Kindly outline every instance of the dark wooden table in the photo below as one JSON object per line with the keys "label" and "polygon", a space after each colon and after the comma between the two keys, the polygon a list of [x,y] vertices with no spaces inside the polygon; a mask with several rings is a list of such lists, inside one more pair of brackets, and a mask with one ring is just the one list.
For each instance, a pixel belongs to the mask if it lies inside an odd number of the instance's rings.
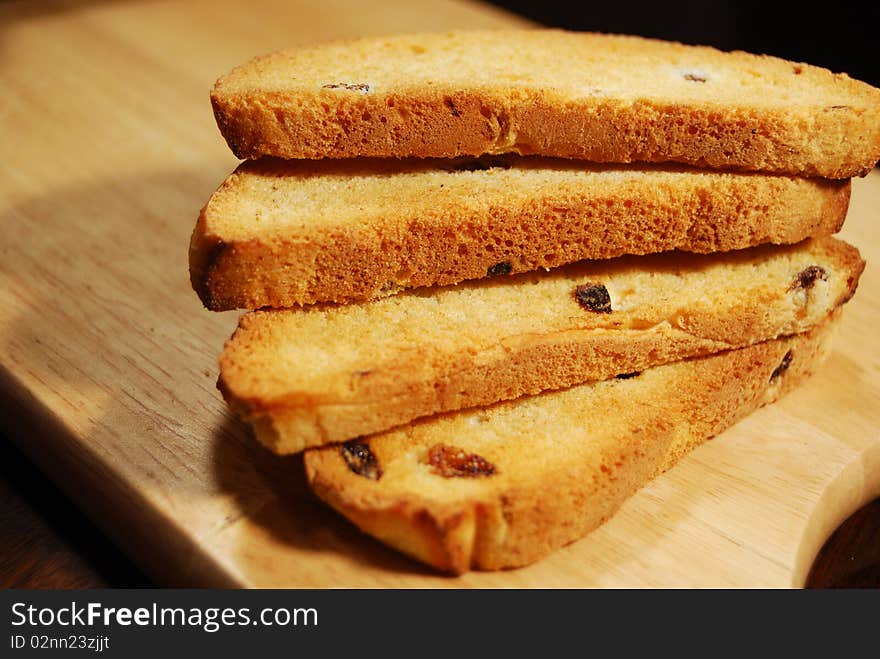
{"label": "dark wooden table", "polygon": [[152,585],[149,579],[121,553],[85,515],[81,512],[8,441],[0,436],[0,588],[62,588],[148,587]]}
{"label": "dark wooden table", "polygon": [[[11,444],[0,438],[0,576],[0,588],[70,588],[149,587],[154,584],[133,564],[48,480]],[[880,588],[880,498],[859,510],[834,533],[816,559],[807,586],[814,587]]]}

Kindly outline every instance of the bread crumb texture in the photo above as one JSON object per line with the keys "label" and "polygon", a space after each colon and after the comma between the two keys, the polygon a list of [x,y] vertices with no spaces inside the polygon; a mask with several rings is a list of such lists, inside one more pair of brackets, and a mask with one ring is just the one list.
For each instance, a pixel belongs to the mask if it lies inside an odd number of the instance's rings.
{"label": "bread crumb texture", "polygon": [[257,161],[244,163],[214,193],[201,214],[191,240],[190,268],[193,285],[210,309],[284,307],[321,302],[346,303],[378,298],[409,288],[452,284],[460,281],[556,267],[574,261],[678,250],[703,253],[740,249],[764,243],[787,244],[836,232],[844,221],[850,194],[849,181],[720,172],[668,166],[597,166],[573,161],[535,157],[487,157],[449,160]]}
{"label": "bread crumb texture", "polygon": [[408,157],[448,157],[512,152],[608,162],[682,162],[712,168],[733,168],[837,178],[864,175],[880,157],[880,91],[841,73],[771,57],[634,37],[540,29],[508,31],[471,31],[372,38],[286,50],[254,59],[219,79],[210,94],[218,126],[235,154],[246,159],[267,155],[289,158]]}
{"label": "bread crumb texture", "polygon": [[[278,454],[385,430],[422,416],[486,404],[642,370],[655,365],[743,346],[809,330],[853,295],[864,264],[856,249],[832,237],[783,247],[765,246],[725,254],[703,255],[664,254],[576,264],[553,270],[484,280],[446,288],[415,291],[364,304],[250,312],[244,316],[220,358],[220,387],[232,408],[254,425],[257,437]],[[609,311],[584,305],[577,292],[585,285],[605,289]]]}
{"label": "bread crumb texture", "polygon": [[[381,479],[366,478],[350,468],[342,457],[344,446],[330,446],[305,452],[305,465],[310,485],[319,496],[365,531],[386,543],[440,570],[459,574],[470,569],[491,570],[526,565],[582,537],[613,515],[626,498],[701,442],[716,435],[756,408],[777,399],[812,373],[827,352],[832,321],[827,321],[805,334],[648,369],[635,377],[597,382],[488,407],[434,417],[361,440],[382,470]],[[493,466],[490,474],[449,474],[432,468],[431,457],[439,446]],[[785,360],[789,364],[782,374],[776,372]]]}

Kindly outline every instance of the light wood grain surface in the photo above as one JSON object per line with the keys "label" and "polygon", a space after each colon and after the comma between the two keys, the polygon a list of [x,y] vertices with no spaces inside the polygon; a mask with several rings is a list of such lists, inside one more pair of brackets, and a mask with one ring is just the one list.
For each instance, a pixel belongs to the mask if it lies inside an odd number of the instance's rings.
{"label": "light wood grain surface", "polygon": [[634,497],[614,519],[589,537],[526,569],[451,579],[434,574],[361,535],[307,493],[298,458],[277,459],[256,446],[244,428],[229,417],[215,388],[216,358],[238,315],[205,312],[187,284],[187,241],[200,206],[236,163],[214,127],[207,94],[216,76],[252,55],[288,45],[331,38],[402,31],[510,25],[514,19],[482,6],[442,1],[424,3],[288,2],[261,0],[248,2],[4,2],[0,6],[0,127],[7,153],[0,170],[0,420],[19,445],[153,577],[166,584],[274,586],[763,586],[800,585],[821,542],[848,513],[880,491],[880,364],[874,339],[880,317],[877,275],[871,262],[880,249],[872,224],[880,209],[880,174],[855,183],[853,204],[845,233],[870,260],[859,293],[849,306],[830,362],[806,387],[707,444]]}

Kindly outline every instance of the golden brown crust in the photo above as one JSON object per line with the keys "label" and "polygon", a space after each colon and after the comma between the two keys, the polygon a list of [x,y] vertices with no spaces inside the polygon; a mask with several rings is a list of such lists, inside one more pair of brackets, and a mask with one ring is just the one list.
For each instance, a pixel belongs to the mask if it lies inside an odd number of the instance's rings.
{"label": "golden brown crust", "polygon": [[[807,333],[710,356],[652,368],[635,378],[594,383],[484,408],[437,417],[364,439],[379,460],[384,474],[379,480],[364,479],[347,468],[336,446],[310,450],[304,455],[307,477],[315,493],[367,533],[440,570],[459,574],[470,569],[492,570],[529,564],[557,548],[581,538],[614,514],[626,498],[701,442],[715,436],[753,410],[785,394],[813,372],[827,352],[832,324],[830,320]],[[444,478],[431,472],[423,458],[433,444],[451,441],[492,461],[498,473],[482,479]],[[783,360],[788,362],[787,370],[774,376]]]}
{"label": "golden brown crust", "polygon": [[222,258],[227,246],[223,241],[215,236],[209,237],[204,232],[206,206],[202,209],[190,242],[189,253],[189,263],[190,281],[193,288],[207,308],[214,308],[216,304],[213,297],[214,281],[218,263]]}
{"label": "golden brown crust", "polygon": [[545,159],[499,158],[481,161],[482,166],[499,165],[483,171],[467,171],[469,162],[284,162],[271,159],[243,164],[216,192],[201,213],[191,240],[190,269],[193,286],[207,307],[217,311],[235,308],[288,307],[319,302],[347,303],[383,297],[405,288],[451,284],[484,277],[500,267],[502,273],[526,272],[586,259],[607,259],[626,254],[646,254],[677,249],[699,253],[726,251],[767,243],[786,244],[835,233],[844,222],[850,194],[850,182],[650,167],[594,167],[581,163]]}
{"label": "golden brown crust", "polygon": [[270,155],[286,158],[443,157],[509,152],[591,160],[597,162],[678,162],[713,168],[733,168],[835,178],[863,175],[880,159],[880,92],[867,84],[812,66],[766,57],[629,37],[545,30],[522,30],[385,37],[278,52],[244,64],[218,80],[210,96],[219,128],[238,157],[249,158]]}
{"label": "golden brown crust", "polygon": [[[244,315],[220,359],[222,392],[232,409],[255,426],[256,437],[274,451],[283,454],[384,430],[426,415],[487,404],[641,370],[651,366],[746,345],[807,330],[852,296],[864,265],[856,249],[831,237],[787,247],[764,246],[734,253],[705,256],[666,254],[568,266],[545,273],[533,273],[431,291],[431,295],[407,293],[362,305],[256,312]],[[574,293],[583,282],[600,282],[609,293],[612,313],[598,313],[583,308]],[[810,286],[792,286],[806,269],[821,267],[823,277],[808,278]]]}

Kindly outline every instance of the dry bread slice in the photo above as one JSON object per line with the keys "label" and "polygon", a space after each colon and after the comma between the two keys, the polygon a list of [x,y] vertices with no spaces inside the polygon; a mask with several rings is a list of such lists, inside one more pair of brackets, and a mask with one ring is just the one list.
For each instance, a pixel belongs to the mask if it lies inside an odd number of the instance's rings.
{"label": "dry bread slice", "polygon": [[712,168],[733,168],[839,178],[865,174],[880,157],[880,90],[841,74],[781,59],[632,37],[547,30],[516,30],[390,36],[292,49],[256,58],[219,79],[210,94],[218,126],[235,154],[245,159],[268,155],[287,158],[408,157],[445,157],[513,152],[609,162],[681,162]]}
{"label": "dry bread slice", "polygon": [[576,264],[551,271],[402,294],[362,305],[253,312],[245,315],[221,355],[219,386],[231,408],[254,426],[257,438],[277,453],[285,454],[384,430],[422,416],[480,405],[643,370],[649,366],[743,346],[809,329],[852,296],[864,264],[856,249],[832,237],[784,247],[764,246],[721,255],[683,255],[675,253]]}
{"label": "dry bread slice", "polygon": [[489,407],[429,418],[387,433],[305,452],[305,466],[309,482],[317,495],[368,534],[440,570],[459,573],[472,569],[490,570],[525,565],[587,534],[613,515],[626,498],[697,445],[713,437],[756,408],[778,398],[814,371],[828,347],[831,320],[805,334],[646,370],[636,378],[591,383]]}
{"label": "dry bread slice", "polygon": [[201,214],[190,244],[190,270],[193,286],[209,309],[284,307],[321,302],[348,302],[379,298],[405,288],[450,284],[470,279],[553,267],[584,259],[599,259],[680,249],[702,253],[740,249],[764,243],[791,243],[836,232],[844,221],[850,193],[850,182],[650,166],[592,166],[579,162],[541,158],[495,157],[446,161],[285,161],[266,159],[242,164],[210,198]]}

